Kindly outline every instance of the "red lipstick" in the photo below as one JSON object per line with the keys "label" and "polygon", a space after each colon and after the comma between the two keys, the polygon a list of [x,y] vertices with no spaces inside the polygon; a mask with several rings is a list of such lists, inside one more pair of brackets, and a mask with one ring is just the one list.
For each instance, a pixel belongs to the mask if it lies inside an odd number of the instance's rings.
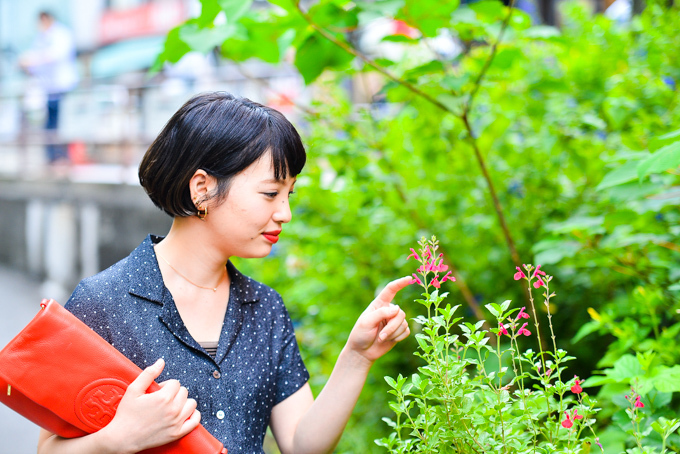
{"label": "red lipstick", "polygon": [[272,231],[264,232],[262,235],[269,241],[273,244],[275,244],[279,239],[279,234],[280,234],[282,230],[275,230],[277,231]]}

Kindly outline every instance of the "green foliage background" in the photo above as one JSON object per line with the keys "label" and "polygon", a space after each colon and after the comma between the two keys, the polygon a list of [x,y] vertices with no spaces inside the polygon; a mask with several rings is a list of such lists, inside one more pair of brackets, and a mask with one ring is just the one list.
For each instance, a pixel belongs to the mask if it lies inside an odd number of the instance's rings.
{"label": "green foliage background", "polygon": [[[630,384],[643,381],[649,393],[663,393],[667,411],[679,408],[672,394],[680,385],[655,385],[654,377],[672,375],[680,353],[677,337],[680,327],[680,242],[679,211],[680,117],[680,10],[650,2],[644,14],[625,26],[593,14],[582,3],[563,3],[561,29],[532,25],[529,16],[491,0],[462,5],[434,0],[319,1],[304,9],[289,0],[272,0],[273,8],[256,9],[245,0],[202,0],[202,14],[169,33],[160,61],[176,61],[191,48],[206,52],[218,46],[225,58],[240,62],[253,58],[280,65],[295,50],[292,62],[316,94],[299,126],[310,157],[293,195],[294,219],[270,259],[237,263],[244,272],[278,289],[291,311],[315,392],[320,391],[357,316],[386,281],[413,272],[404,258],[419,237],[437,234],[448,263],[458,269],[458,283],[449,286],[454,299],[479,305],[526,297],[511,279],[516,263],[506,237],[512,236],[520,262],[540,264],[554,276],[558,294],[553,311],[559,345],[578,358],[571,367],[583,378],[610,368],[590,384],[600,386],[604,443],[609,452],[620,452],[627,441],[622,395]],[[409,374],[418,366],[413,339],[408,339],[375,365],[337,452],[379,452],[373,441],[389,432],[380,419],[389,413],[384,375]],[[384,39],[403,46],[403,56],[395,61],[360,53],[355,46],[363,26],[379,16],[402,20],[418,31],[414,38],[395,34]],[[378,102],[362,105],[352,104],[345,86],[377,78],[383,83]],[[431,52],[428,40],[445,30],[462,41],[464,52],[450,60]],[[411,302],[417,291],[412,289],[400,293],[398,303],[414,318],[421,310]],[[504,232],[488,184],[493,186],[508,227]],[[622,373],[621,357],[633,365]],[[224,10],[227,21],[214,20]]]}

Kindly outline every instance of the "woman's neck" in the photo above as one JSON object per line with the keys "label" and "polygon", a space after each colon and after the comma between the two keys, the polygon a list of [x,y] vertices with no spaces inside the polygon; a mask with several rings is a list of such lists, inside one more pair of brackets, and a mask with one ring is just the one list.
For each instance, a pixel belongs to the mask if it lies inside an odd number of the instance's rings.
{"label": "woman's neck", "polygon": [[196,222],[203,222],[197,219],[185,218],[175,218],[168,234],[162,241],[155,245],[156,255],[160,258],[159,263],[162,269],[166,265],[181,278],[198,287],[207,287],[212,288],[223,284],[225,280],[229,283],[229,277],[226,271],[226,264],[229,258],[222,255],[218,249],[211,244],[209,237]]}

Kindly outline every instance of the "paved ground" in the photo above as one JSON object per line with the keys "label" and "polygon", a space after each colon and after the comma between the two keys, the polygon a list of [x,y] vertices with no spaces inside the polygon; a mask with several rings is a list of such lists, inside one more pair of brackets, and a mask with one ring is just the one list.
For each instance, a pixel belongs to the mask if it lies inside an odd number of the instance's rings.
{"label": "paved ground", "polygon": [[[4,347],[32,318],[38,311],[41,298],[40,283],[10,269],[0,266],[0,348]],[[39,428],[35,425],[6,407],[0,404],[0,454],[35,454]],[[0,390],[1,393],[7,390]]]}

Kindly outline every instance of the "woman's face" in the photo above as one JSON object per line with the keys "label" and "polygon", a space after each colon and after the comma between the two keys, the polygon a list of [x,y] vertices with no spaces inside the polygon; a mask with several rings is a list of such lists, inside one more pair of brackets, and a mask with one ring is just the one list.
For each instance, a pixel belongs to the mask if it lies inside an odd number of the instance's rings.
{"label": "woman's face", "polygon": [[271,156],[268,152],[232,179],[226,198],[221,204],[209,206],[209,213],[205,220],[216,236],[217,243],[227,256],[236,256],[246,258],[266,257],[271,251],[272,245],[278,241],[283,225],[291,220],[289,197],[293,190],[296,178],[289,176],[283,180],[275,180]]}

